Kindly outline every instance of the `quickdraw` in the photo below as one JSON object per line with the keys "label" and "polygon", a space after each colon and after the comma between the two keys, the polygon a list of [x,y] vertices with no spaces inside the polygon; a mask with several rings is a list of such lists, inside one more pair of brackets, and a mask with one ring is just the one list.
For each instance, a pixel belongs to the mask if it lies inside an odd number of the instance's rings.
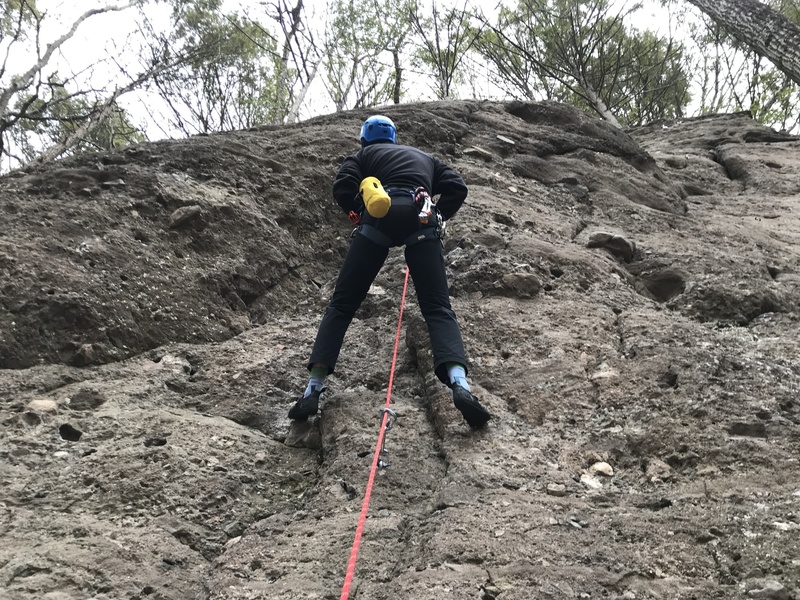
{"label": "quickdraw", "polygon": [[[397,419],[397,414],[392,410],[388,408],[381,408],[381,420],[382,422],[384,413],[388,414],[391,419],[386,421],[385,432],[386,434],[391,430]],[[386,448],[386,436],[384,435],[380,452],[381,456],[389,455],[389,451]],[[388,468],[391,464],[391,463],[380,458],[378,462],[378,468],[382,470]]]}

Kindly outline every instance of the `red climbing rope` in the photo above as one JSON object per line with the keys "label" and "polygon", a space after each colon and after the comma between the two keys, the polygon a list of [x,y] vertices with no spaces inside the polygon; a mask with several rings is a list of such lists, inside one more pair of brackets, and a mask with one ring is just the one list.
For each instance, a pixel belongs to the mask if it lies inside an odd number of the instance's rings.
{"label": "red climbing rope", "polygon": [[387,422],[390,417],[390,412],[391,397],[399,343],[402,319],[409,278],[409,271],[406,267],[405,276],[395,340],[385,406],[383,413],[379,434],[371,466],[355,536],[347,566],[346,574],[343,585],[340,600],[348,600],[354,574],[358,553],[369,506],[372,489],[383,446],[383,442],[387,427]]}

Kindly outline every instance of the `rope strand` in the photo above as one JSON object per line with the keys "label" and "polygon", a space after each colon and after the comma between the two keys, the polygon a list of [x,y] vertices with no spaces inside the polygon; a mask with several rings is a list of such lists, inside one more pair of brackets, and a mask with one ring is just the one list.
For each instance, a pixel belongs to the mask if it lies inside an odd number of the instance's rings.
{"label": "rope strand", "polygon": [[[383,446],[383,442],[390,413],[384,410],[377,442],[371,466],[355,536],[347,566],[346,573],[341,593],[340,600],[348,600],[353,578],[361,540],[369,506],[374,481]],[[390,409],[392,391],[399,343],[402,320],[409,277],[409,271],[406,267],[405,278],[401,301],[390,372],[385,408]]]}

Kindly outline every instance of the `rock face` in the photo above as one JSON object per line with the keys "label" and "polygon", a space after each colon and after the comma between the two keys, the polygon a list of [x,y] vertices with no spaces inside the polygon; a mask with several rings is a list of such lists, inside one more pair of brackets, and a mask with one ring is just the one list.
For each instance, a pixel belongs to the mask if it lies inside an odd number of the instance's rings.
{"label": "rock face", "polygon": [[[471,188],[466,206],[448,223],[445,251],[453,301],[468,347],[472,388],[495,415],[486,430],[471,433],[433,373],[426,330],[410,287],[392,395],[397,421],[386,437],[388,467],[376,478],[351,597],[441,599],[794,597],[800,586],[800,435],[800,330],[800,140],[764,129],[743,113],[667,122],[624,133],[561,104],[464,102],[388,106],[401,142],[419,146],[458,168]],[[355,110],[290,126],[139,145],[115,153],[82,156],[0,178],[0,533],[0,597],[12,599],[161,599],[338,598],[378,435],[404,279],[403,252],[394,249],[348,333],[338,371],[328,379],[320,416],[298,427],[285,414],[306,383],[305,361],[348,241],[350,222],[328,198],[339,161],[356,149],[356,134],[367,113]]]}

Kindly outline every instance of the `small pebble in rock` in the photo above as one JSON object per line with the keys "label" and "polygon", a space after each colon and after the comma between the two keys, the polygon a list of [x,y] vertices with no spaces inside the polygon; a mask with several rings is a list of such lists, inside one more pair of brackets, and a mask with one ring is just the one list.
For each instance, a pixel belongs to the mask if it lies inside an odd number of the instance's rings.
{"label": "small pebble in rock", "polygon": [[378,511],[378,516],[382,518],[386,518],[390,516],[391,512],[387,509],[382,509]]}
{"label": "small pebble in rock", "polygon": [[751,598],[770,600],[791,600],[791,595],[787,589],[779,582],[772,580],[757,580],[748,582],[748,586],[747,596]]}
{"label": "small pebble in rock", "polygon": [[49,399],[36,399],[29,402],[26,408],[27,410],[38,413],[54,413],[58,411],[58,405],[56,401]]}
{"label": "small pebble in rock", "polygon": [[566,524],[570,525],[578,529],[584,529],[589,525],[586,521],[579,519],[575,517],[571,517],[567,520]]}
{"label": "small pebble in rock", "polygon": [[588,473],[582,473],[580,480],[587,488],[594,489],[598,489],[602,488],[602,484],[599,480]]}
{"label": "small pebble in rock", "polygon": [[592,474],[601,475],[607,477],[611,477],[614,475],[614,471],[612,467],[609,463],[605,462],[596,462],[590,467],[589,472]]}
{"label": "small pebble in rock", "polygon": [[562,497],[567,495],[567,490],[565,485],[561,484],[554,483],[550,483],[547,487],[547,494],[553,496],[558,497]]}
{"label": "small pebble in rock", "polygon": [[659,459],[651,459],[647,464],[645,475],[648,480],[654,483],[671,479],[672,475],[670,466]]}

